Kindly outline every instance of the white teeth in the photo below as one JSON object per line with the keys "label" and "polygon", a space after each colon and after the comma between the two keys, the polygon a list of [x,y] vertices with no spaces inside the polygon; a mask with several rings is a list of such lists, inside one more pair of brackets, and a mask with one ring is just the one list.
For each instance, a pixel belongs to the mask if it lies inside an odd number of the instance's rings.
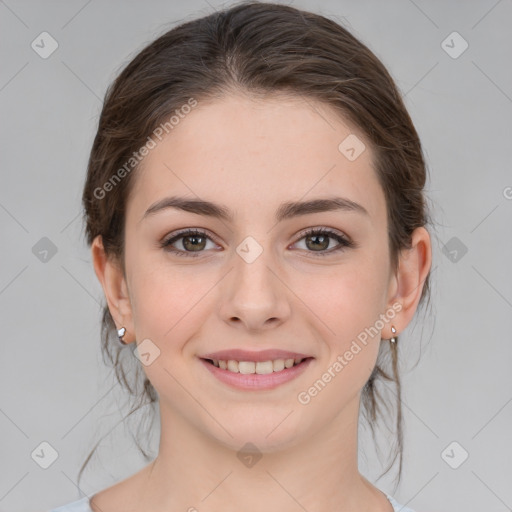
{"label": "white teeth", "polygon": [[287,368],[291,368],[294,364],[298,364],[304,359],[300,358],[291,358],[287,359],[279,359],[272,361],[271,360],[262,362],[246,361],[242,361],[230,360],[226,361],[220,360],[213,360],[213,365],[221,369],[230,371],[235,373],[248,374],[268,374],[281,371]]}
{"label": "white teeth", "polygon": [[280,359],[273,361],[273,371],[280,371],[284,369],[285,367],[285,362],[283,359]]}
{"label": "white teeth", "polygon": [[263,362],[257,362],[255,366],[255,370],[257,374],[268,374],[273,373],[273,361],[267,361]]}
{"label": "white teeth", "polygon": [[255,373],[256,363],[254,362],[240,361],[242,362],[238,362],[238,372],[244,374],[248,374]]}
{"label": "white teeth", "polygon": [[239,372],[238,362],[233,360],[228,360],[227,363],[227,369],[230,371],[237,373]]}

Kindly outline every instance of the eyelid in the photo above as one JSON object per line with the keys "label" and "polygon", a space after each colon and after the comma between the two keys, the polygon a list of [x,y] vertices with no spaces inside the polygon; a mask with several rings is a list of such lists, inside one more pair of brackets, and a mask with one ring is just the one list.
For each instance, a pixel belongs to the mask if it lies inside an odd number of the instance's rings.
{"label": "eyelid", "polygon": [[311,254],[314,257],[330,256],[329,255],[345,251],[346,249],[357,248],[358,246],[352,239],[342,232],[334,228],[323,226],[316,227],[310,227],[303,230],[299,233],[296,240],[292,245],[294,245],[307,236],[316,235],[324,235],[336,241],[338,245],[328,250],[322,251],[306,251],[307,254]]}
{"label": "eyelid", "polygon": [[[209,239],[219,246],[221,245],[218,240],[216,236],[206,229],[202,228],[183,228],[164,237],[160,243],[159,241],[159,245],[164,248],[168,247],[171,243],[186,237],[187,236],[203,236]],[[179,252],[183,252],[191,254],[191,251],[177,251]],[[206,252],[204,251],[197,251],[200,252]]]}
{"label": "eyelid", "polygon": [[297,234],[297,241],[308,235],[312,233],[323,232],[332,236],[337,235],[342,238],[347,242],[351,242],[351,239],[343,232],[337,229],[326,226],[314,226],[305,228]]}

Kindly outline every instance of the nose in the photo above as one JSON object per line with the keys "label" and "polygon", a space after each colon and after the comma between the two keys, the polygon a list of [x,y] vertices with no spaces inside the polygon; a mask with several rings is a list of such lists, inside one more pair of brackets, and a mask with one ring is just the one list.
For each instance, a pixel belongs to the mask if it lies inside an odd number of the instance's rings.
{"label": "nose", "polygon": [[249,258],[245,259],[237,253],[233,255],[233,267],[222,283],[220,291],[221,295],[220,312],[223,321],[234,327],[241,328],[254,333],[279,326],[289,318],[290,314],[289,291],[275,269],[276,265],[270,254],[271,250],[265,250],[253,261]]}

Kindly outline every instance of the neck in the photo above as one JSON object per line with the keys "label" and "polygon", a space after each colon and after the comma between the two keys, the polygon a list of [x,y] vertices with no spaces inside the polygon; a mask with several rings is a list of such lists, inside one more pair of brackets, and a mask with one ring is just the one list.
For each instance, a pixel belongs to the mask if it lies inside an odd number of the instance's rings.
{"label": "neck", "polygon": [[302,509],[311,512],[335,511],[339,512],[388,511],[393,509],[383,494],[370,484],[358,471],[357,458],[357,435],[359,407],[359,395],[325,428],[285,449],[265,451],[263,446],[255,459],[248,458],[240,460],[236,451],[201,431],[160,403],[161,431],[159,454],[153,463],[149,466],[139,501],[145,508],[153,510],[181,510],[193,512],[207,510],[239,511],[254,512],[264,510],[270,512]]}

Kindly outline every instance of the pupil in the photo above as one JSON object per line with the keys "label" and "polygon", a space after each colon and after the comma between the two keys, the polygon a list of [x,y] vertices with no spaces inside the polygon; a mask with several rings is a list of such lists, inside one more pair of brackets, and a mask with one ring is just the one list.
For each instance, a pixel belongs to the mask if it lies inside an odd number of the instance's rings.
{"label": "pupil", "polygon": [[[318,240],[319,238],[323,240],[324,243],[322,244],[321,245],[320,249],[325,249],[328,247],[329,243],[329,239],[327,236],[323,235],[311,235],[311,236],[307,238]],[[316,247],[318,248],[318,244]]]}
{"label": "pupil", "polygon": [[[204,237],[196,235],[191,235],[186,237],[185,237],[183,242],[185,247],[185,248],[194,250],[198,248],[200,249],[203,248],[200,243],[197,242],[198,238],[199,240],[204,239]],[[190,242],[190,240],[194,240],[194,242]],[[204,246],[204,241],[203,244]]]}

